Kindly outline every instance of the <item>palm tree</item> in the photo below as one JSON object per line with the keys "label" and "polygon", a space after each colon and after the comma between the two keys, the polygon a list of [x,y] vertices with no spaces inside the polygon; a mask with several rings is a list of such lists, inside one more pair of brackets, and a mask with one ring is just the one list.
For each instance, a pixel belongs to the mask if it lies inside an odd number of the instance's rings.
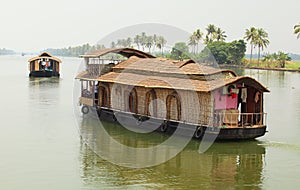
{"label": "palm tree", "polygon": [[125,47],[131,47],[132,43],[132,40],[129,36],[125,41]]}
{"label": "palm tree", "polygon": [[147,36],[146,40],[146,44],[145,44],[148,49],[149,47],[149,53],[152,51],[150,50],[153,44],[153,37],[151,36]]}
{"label": "palm tree", "polygon": [[156,46],[161,50],[162,57],[163,55],[163,49],[165,45],[167,42],[163,36],[158,36],[157,42]]}
{"label": "palm tree", "polygon": [[281,68],[285,68],[285,65],[286,61],[290,61],[291,59],[292,58],[287,55],[289,54],[279,51],[277,55],[277,60],[279,61],[280,65]]}
{"label": "palm tree", "polygon": [[294,34],[298,35],[297,36],[297,40],[298,39],[300,38],[300,23],[299,23],[295,25],[294,28]]}
{"label": "palm tree", "polygon": [[141,36],[140,35],[136,35],[133,40],[133,41],[137,46],[138,49],[140,49]]}
{"label": "palm tree", "polygon": [[211,43],[212,42],[212,38],[211,40],[208,35],[206,35],[203,43],[207,45]]}
{"label": "palm tree", "polygon": [[198,48],[200,40],[203,38],[203,34],[200,29],[197,29],[194,33],[195,38],[197,47],[197,51],[196,51],[198,54]]}
{"label": "palm tree", "polygon": [[121,39],[118,39],[116,44],[118,48],[119,47],[123,47],[123,43]]}
{"label": "palm tree", "polygon": [[116,47],[116,43],[114,42],[115,41],[111,42],[111,48],[115,48]]}
{"label": "palm tree", "polygon": [[250,41],[251,48],[250,52],[251,50],[250,55],[250,63],[251,65],[252,56],[253,48],[255,44],[255,39],[257,35],[257,31],[256,28],[252,27],[250,29],[246,29],[246,32],[244,38],[245,40]]}
{"label": "palm tree", "polygon": [[263,62],[268,63],[268,67],[269,65],[269,64],[273,62],[273,54],[268,53],[264,55],[263,58]]}
{"label": "palm tree", "polygon": [[141,35],[141,45],[144,52],[144,49],[146,45],[146,41],[147,37],[145,32],[142,32]]}
{"label": "palm tree", "polygon": [[152,38],[153,38],[153,48],[152,52],[156,52],[155,51],[157,40],[157,36],[155,33]]}
{"label": "palm tree", "polygon": [[195,34],[195,31],[189,38],[189,40],[188,45],[192,47],[192,51],[195,55],[195,49],[197,48],[195,48],[197,44],[197,38]]}
{"label": "palm tree", "polygon": [[214,35],[217,29],[215,25],[211,24],[209,24],[206,29],[207,31],[206,39],[207,38],[210,36],[209,41],[208,39],[208,43],[212,42],[213,40]]}
{"label": "palm tree", "polygon": [[225,33],[225,31],[222,31],[221,28],[218,27],[214,34],[214,38],[218,41],[225,41],[225,39],[227,36]]}
{"label": "palm tree", "polygon": [[269,45],[268,34],[268,33],[261,28],[260,28],[258,29],[257,30],[257,34],[255,38],[255,43],[258,47],[258,62],[259,64],[260,56],[260,51],[267,47]]}

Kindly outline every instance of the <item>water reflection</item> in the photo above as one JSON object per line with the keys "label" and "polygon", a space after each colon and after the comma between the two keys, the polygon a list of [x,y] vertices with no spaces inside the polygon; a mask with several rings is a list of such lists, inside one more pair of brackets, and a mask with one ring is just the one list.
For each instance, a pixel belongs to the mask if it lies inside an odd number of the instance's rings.
{"label": "water reflection", "polygon": [[61,79],[52,77],[50,78],[29,78],[29,89],[28,87],[29,93],[28,93],[31,104],[31,105],[35,105],[39,107],[45,105],[54,106],[58,101],[60,97],[59,94],[59,90],[58,92],[60,80]]}
{"label": "water reflection", "polygon": [[[120,189],[129,188],[166,189],[164,188],[179,189],[187,188],[192,189],[260,189],[263,182],[263,178],[262,173],[264,165],[265,148],[259,145],[259,141],[216,143],[208,149],[208,151],[202,154],[197,153],[200,143],[195,140],[191,141],[185,149],[175,157],[163,164],[153,167],[141,169],[135,169],[118,166],[102,159],[94,153],[101,146],[107,146],[107,150],[114,147],[109,147],[110,143],[101,141],[102,135],[98,133],[97,118],[93,117],[83,117],[80,128],[82,137],[82,142],[86,142],[91,146],[89,147],[82,143],[80,155],[82,178],[85,183],[89,186],[96,187],[100,184],[107,188],[112,187],[119,187]],[[137,134],[129,131],[115,124],[105,123],[104,125],[109,134],[116,140],[126,145],[136,147],[145,147],[156,144],[163,141],[168,137],[158,133],[148,134]],[[127,157],[126,153],[120,150],[120,157]],[[149,155],[139,155],[138,159],[142,159]]]}
{"label": "water reflection", "polygon": [[29,80],[29,87],[36,87],[49,88],[58,87],[60,80],[60,78],[54,77],[48,77],[50,78],[46,77],[42,78],[43,77],[38,78],[40,77],[30,77]]}

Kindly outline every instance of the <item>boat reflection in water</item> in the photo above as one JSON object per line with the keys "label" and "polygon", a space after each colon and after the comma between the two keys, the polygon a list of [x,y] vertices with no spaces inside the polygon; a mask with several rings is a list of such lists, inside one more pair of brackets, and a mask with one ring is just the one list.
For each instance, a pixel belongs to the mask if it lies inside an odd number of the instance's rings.
{"label": "boat reflection in water", "polygon": [[[119,166],[111,163],[98,156],[100,151],[113,152],[116,147],[113,147],[111,141],[103,137],[103,133],[99,129],[99,122],[97,117],[88,115],[83,116],[80,128],[82,143],[80,157],[82,164],[81,172],[83,180],[87,186],[97,186],[101,185],[104,189],[117,187],[124,188],[129,188],[180,189],[228,189],[232,188],[237,189],[262,189],[263,178],[262,174],[264,163],[265,148],[259,144],[259,141],[231,142],[214,143],[205,153],[199,153],[198,149],[201,142],[192,140],[185,149],[172,159],[162,164],[156,166],[137,169]],[[116,124],[101,122],[108,134],[115,140],[127,146],[134,147],[145,147],[154,146],[166,140],[169,136],[156,133],[140,134],[132,132]],[[118,156],[120,160],[127,160],[129,155],[120,148]],[[147,159],[152,155],[136,155],[138,160]],[[168,146],[165,152],[168,155]]]}
{"label": "boat reflection in water", "polygon": [[61,79],[59,78],[54,77],[46,78],[39,78],[35,77],[37,78],[29,78],[29,86],[32,87],[42,87],[49,88],[49,87],[51,88],[56,87],[54,88],[58,87],[59,83]]}
{"label": "boat reflection in water", "polygon": [[[36,109],[37,111],[40,109],[48,109],[53,108],[57,109],[57,103],[58,103],[60,98],[61,98],[58,90],[59,88],[60,79],[58,78],[50,77],[52,78],[42,78],[30,77],[28,83],[29,89],[28,87],[28,91],[29,101],[30,99],[29,105],[33,108],[31,109]],[[36,116],[38,114],[32,114]]]}

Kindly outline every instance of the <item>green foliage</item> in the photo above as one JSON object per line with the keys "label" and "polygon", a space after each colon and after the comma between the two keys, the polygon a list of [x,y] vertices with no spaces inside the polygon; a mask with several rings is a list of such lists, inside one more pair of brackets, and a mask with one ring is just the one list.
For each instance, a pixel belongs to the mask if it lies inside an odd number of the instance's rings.
{"label": "green foliage", "polygon": [[189,48],[185,42],[177,42],[174,46],[171,51],[170,58],[173,59],[180,60],[187,59],[189,58],[188,53],[189,55]]}
{"label": "green foliage", "polygon": [[250,29],[246,29],[245,35],[244,38],[245,40],[250,41],[251,46],[251,50],[250,61],[251,63],[252,56],[252,52],[254,47],[258,47],[258,61],[259,63],[260,55],[260,51],[267,47],[269,44],[270,43],[268,37],[268,33],[261,28],[256,29],[258,28],[251,27]]}
{"label": "green foliage", "polygon": [[287,61],[291,61],[291,57],[288,54],[281,51],[277,52],[279,53],[275,53],[271,54],[267,53],[267,54],[263,56],[263,62],[267,64],[270,67],[278,67],[285,68],[286,63]]}
{"label": "green foliage", "polygon": [[246,49],[246,43],[242,40],[237,40],[239,41],[228,42],[220,41],[216,41],[209,43],[205,49],[200,53],[200,61],[203,62],[209,63],[213,63],[217,62],[219,64],[241,64],[242,61],[245,55]]}
{"label": "green foliage", "polygon": [[[130,47],[136,46],[139,50],[141,47],[144,52],[146,47],[147,48],[149,52],[153,51],[154,53],[157,47],[159,52],[163,55],[164,51],[165,50],[163,50],[167,42],[165,38],[162,36],[158,36],[154,34],[153,36],[149,35],[142,31],[141,35],[137,35],[133,38],[129,37],[122,39],[118,39],[116,42],[112,41],[110,45],[111,48],[117,48]],[[54,55],[61,56],[72,56],[76,57],[80,55],[84,55],[85,53],[93,51],[98,49],[102,49],[105,48],[104,45],[96,45],[92,46],[88,43],[81,46],[71,47],[67,48],[55,49],[51,48],[44,50]]]}
{"label": "green foliage", "polygon": [[[148,52],[151,53],[152,50],[152,54],[153,53],[157,51],[157,47],[161,52],[163,55],[163,49],[166,43],[167,42],[163,36],[157,36],[156,34],[152,35],[148,35],[144,32],[143,31],[140,35],[138,34],[133,37],[133,39],[129,37],[128,37],[124,39],[118,39],[117,42],[112,42],[111,48],[116,47],[122,48],[125,47],[132,47],[136,46],[137,49],[144,51],[146,51],[148,48]],[[114,46],[112,45],[115,44]]]}
{"label": "green foliage", "polygon": [[295,25],[294,28],[294,34],[297,35],[297,39],[299,39],[300,37],[300,23],[299,23]]}
{"label": "green foliage", "polygon": [[288,54],[281,51],[279,51],[277,55],[277,60],[279,61],[280,65],[281,68],[285,68],[286,61],[291,61],[291,57],[288,56]]}
{"label": "green foliage", "polygon": [[246,43],[242,40],[235,41],[237,40],[234,41],[228,44],[228,60],[230,64],[240,64],[242,60],[245,55],[246,49]]}
{"label": "green foliage", "polygon": [[56,49],[50,48],[42,51],[50,52],[48,53],[58,56],[69,56],[76,57],[80,55],[84,55],[85,53],[99,49],[101,49],[105,48],[104,45],[97,44],[97,45],[92,46],[88,43],[81,46],[71,47],[59,49]]}

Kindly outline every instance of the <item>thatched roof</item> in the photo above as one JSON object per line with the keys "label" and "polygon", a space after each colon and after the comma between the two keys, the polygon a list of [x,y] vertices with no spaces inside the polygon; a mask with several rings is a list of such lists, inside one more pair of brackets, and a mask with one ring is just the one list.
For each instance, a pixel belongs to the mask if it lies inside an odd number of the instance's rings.
{"label": "thatched roof", "polygon": [[[134,86],[139,86],[147,88],[161,88],[174,89],[189,90],[203,92],[210,92],[227,85],[241,83],[251,86],[263,92],[268,92],[270,91],[253,78],[243,76],[239,77],[231,70],[223,70],[199,64],[192,60],[178,61],[161,58],[155,58],[155,57],[140,51],[129,48],[120,48],[118,49],[108,49],[100,50],[94,53],[91,53],[81,57],[90,57],[94,56],[96,57],[112,52],[117,52],[128,56],[129,58],[113,67],[113,71],[98,77],[92,77],[86,70],[76,76],[77,79],[88,80],[96,80],[101,82],[116,83]],[[194,76],[200,76],[207,80],[200,79]]]}
{"label": "thatched roof", "polygon": [[32,58],[27,61],[30,62],[41,59],[45,59],[43,58],[54,60],[60,63],[63,62],[58,58],[53,56],[49,53],[48,52],[44,52],[39,55]]}
{"label": "thatched roof", "polygon": [[87,72],[89,71],[83,71],[78,74],[77,75],[75,78],[76,79],[89,80],[93,81],[91,80],[96,80],[95,77],[94,77]]}
{"label": "thatched roof", "polygon": [[114,53],[119,54],[128,58],[132,56],[136,56],[142,58],[155,58],[155,56],[146,53],[132,48],[109,48],[105,49],[102,49],[91,52],[88,52],[88,53],[84,55],[80,55],[80,57],[85,58],[97,58],[106,54],[110,53]]}
{"label": "thatched roof", "polygon": [[159,58],[139,58],[135,56],[133,56],[128,59],[117,64],[113,69],[114,71],[129,70],[145,71],[155,73],[181,74],[188,75],[211,75],[219,73],[223,72],[222,71],[222,70],[211,67],[206,66],[199,64],[192,60],[181,61],[177,61]]}
{"label": "thatched roof", "polygon": [[205,80],[195,80],[188,77],[182,78],[178,78],[157,76],[141,75],[141,74],[122,72],[124,73],[110,72],[103,75],[98,78],[91,78],[86,71],[85,71],[76,76],[77,79],[90,80],[96,80],[102,82],[123,84],[133,86],[138,86],[148,88],[165,88],[170,89],[189,90],[201,92],[210,92],[218,89],[222,87],[227,85],[240,83],[240,84],[244,83],[246,85],[251,86],[263,92],[268,92],[270,91],[254,79],[250,77],[243,76],[231,78],[227,78],[207,81]]}

